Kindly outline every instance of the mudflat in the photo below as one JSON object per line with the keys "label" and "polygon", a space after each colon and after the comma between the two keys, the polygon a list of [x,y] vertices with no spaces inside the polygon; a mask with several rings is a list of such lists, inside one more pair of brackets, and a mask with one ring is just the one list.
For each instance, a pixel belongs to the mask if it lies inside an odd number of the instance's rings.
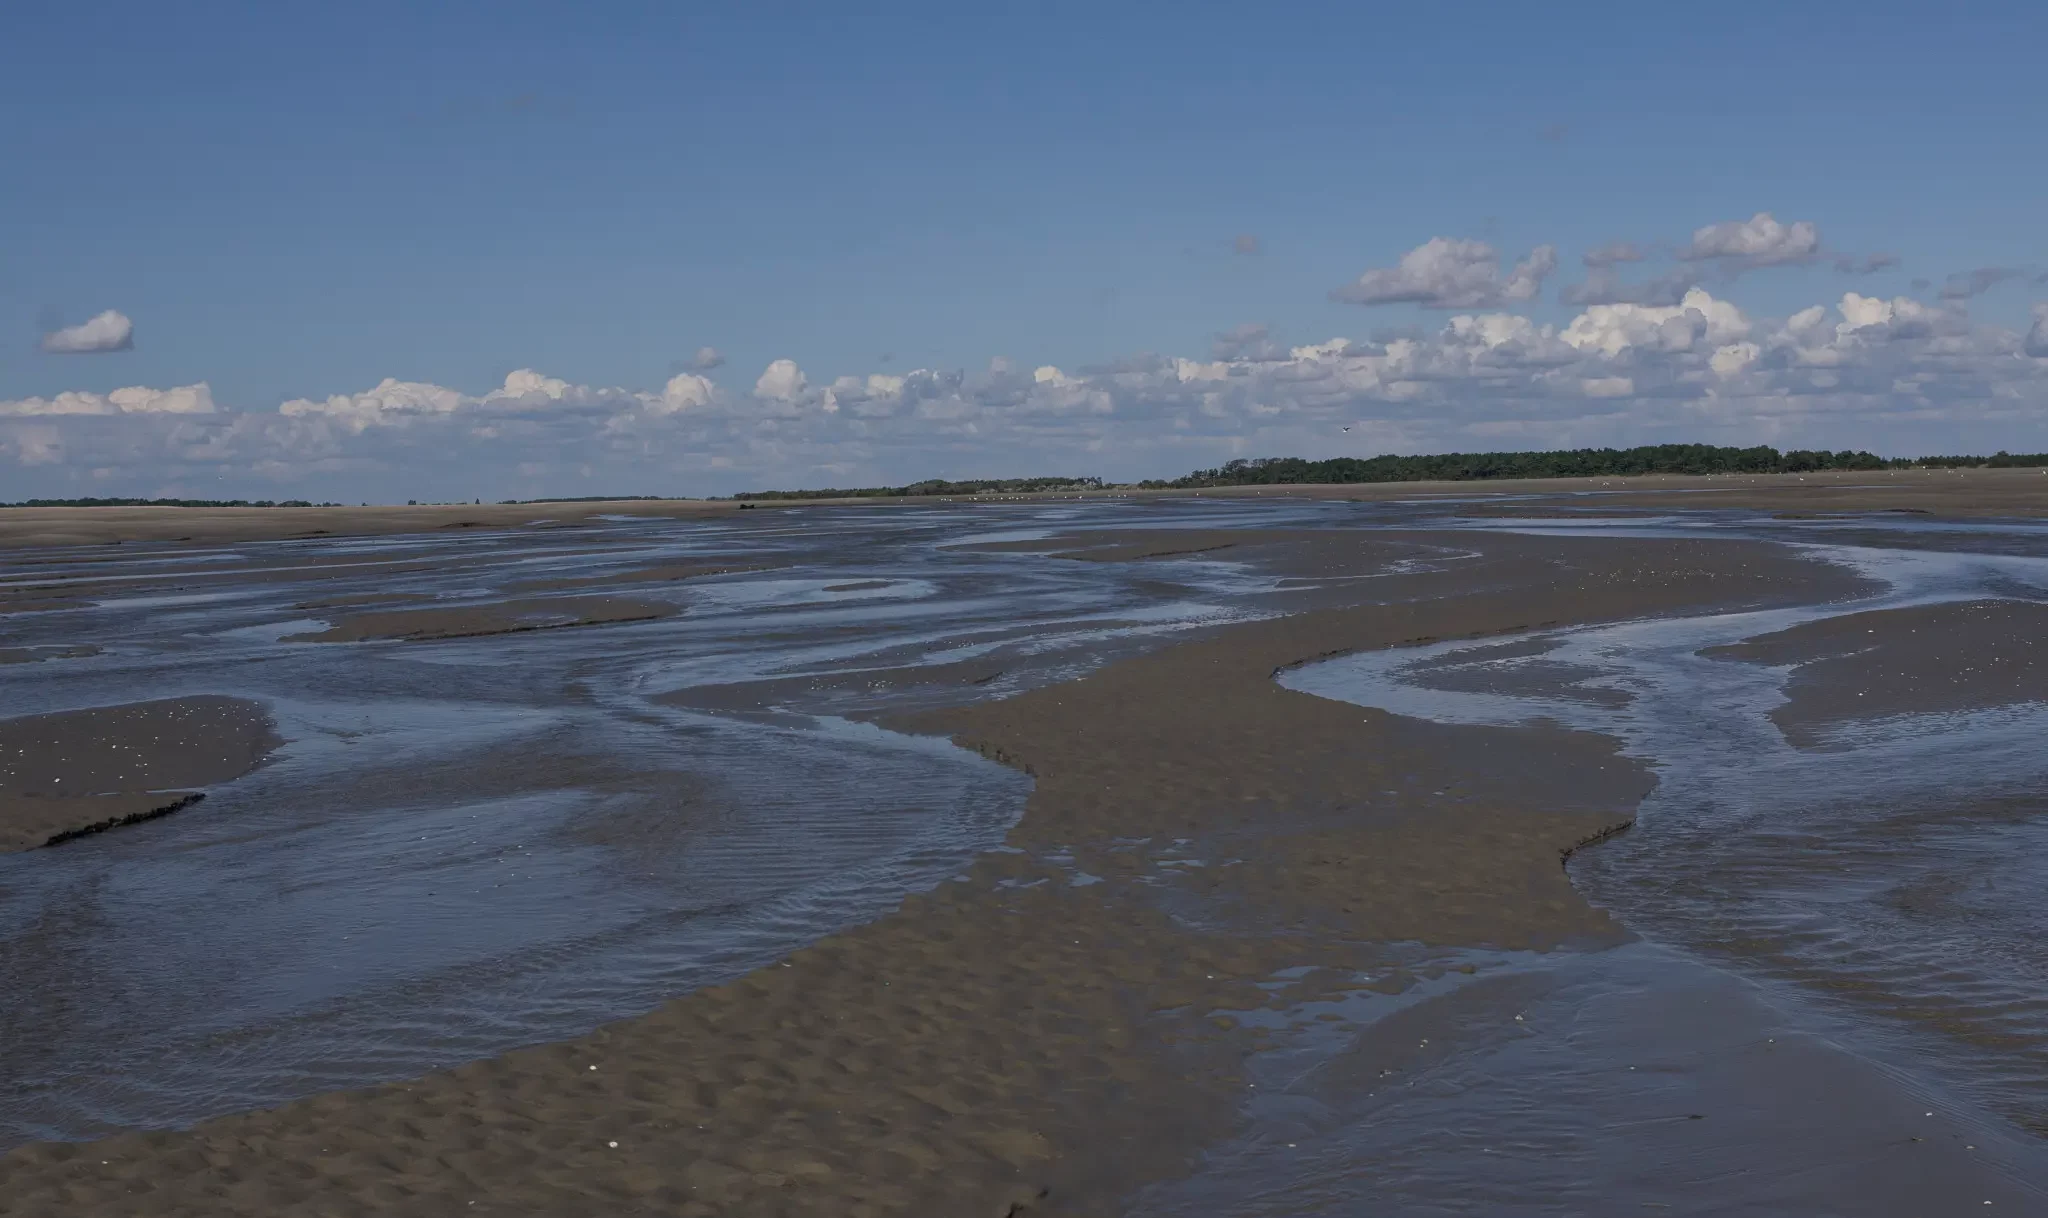
{"label": "mudflat", "polygon": [[[1574,732],[1441,728],[1291,692],[1273,683],[1274,671],[1338,652],[1565,625],[1701,605],[1752,606],[1846,595],[1860,585],[1844,571],[1751,543],[1587,541],[1502,536],[1456,539],[1474,558],[1410,580],[1383,600],[1218,628],[1204,638],[1113,664],[1079,680],[891,722],[898,729],[943,735],[1032,775],[1036,787],[1005,848],[882,919],[830,936],[736,982],[707,988],[595,1033],[388,1085],[331,1094],[171,1132],[27,1146],[0,1160],[0,1209],[23,1214],[704,1214],[1116,1213],[1135,1187],[1184,1172],[1200,1149],[1238,1126],[1247,1059],[1268,1036],[1252,1014],[1339,994],[1395,993],[1416,983],[1389,945],[1414,943],[1540,950],[1617,941],[1625,932],[1575,894],[1558,863],[1567,852],[1625,826],[1650,778],[1600,737]],[[1333,532],[1326,542],[1354,572],[1376,543],[1393,562],[1431,535],[1371,541]]]}
{"label": "mudflat", "polygon": [[[1707,1214],[1718,1204],[1907,1215],[1960,1196],[2024,1212],[2043,1192],[1982,1135],[1806,1025],[1760,1012],[1749,982],[1660,956],[1611,911],[1582,897],[1561,864],[1631,850],[1629,827],[1661,776],[1597,716],[1627,714],[1645,694],[1563,644],[1608,629],[1651,637],[1671,621],[1735,623],[1701,664],[1740,677],[1794,667],[1782,730],[1917,709],[1929,676],[1961,673],[1955,705],[2032,705],[2036,602],[2004,593],[1875,604],[1887,583],[1844,553],[1704,536],[1539,535],[1445,523],[1471,506],[1397,487],[1105,501],[1077,529],[1072,505],[813,512],[462,533],[341,546],[319,539],[226,548],[141,547],[116,565],[63,549],[15,551],[11,579],[91,607],[30,615],[25,647],[93,646],[113,622],[156,623],[161,672],[203,681],[201,638],[223,649],[221,716],[256,724],[269,689],[309,777],[269,788],[274,803],[373,770],[345,803],[287,823],[262,866],[287,878],[285,912],[319,884],[370,889],[397,922],[267,946],[267,969],[325,952],[309,975],[365,1007],[377,1051],[420,1025],[412,973],[347,990],[354,936],[398,956],[476,903],[486,924],[535,915],[508,895],[596,851],[605,888],[557,912],[590,919],[643,869],[677,866],[779,787],[815,804],[887,777],[881,770],[794,769],[776,734],[889,739],[957,759],[966,749],[1030,778],[1020,817],[973,856],[710,984],[647,993],[634,1016],[475,1049],[442,1069],[368,1067],[375,1084],[199,1107],[198,1118],[130,1120],[119,1135],[62,1101],[106,1090],[58,1044],[91,994],[118,994],[133,978],[75,967],[47,924],[0,955],[14,985],[47,983],[50,1009],[5,1012],[42,1100],[15,1127],[52,1129],[0,1156],[0,1213],[106,1215],[1263,1214],[1369,1193],[1378,1203],[1580,1214],[1612,1201]],[[107,859],[62,881],[87,892],[154,850],[217,851],[238,887],[234,793],[279,767],[178,771],[164,764],[96,799],[219,790],[193,813],[10,862]],[[1420,689],[1551,700],[1555,715],[1493,725],[1400,714],[1286,688],[1301,665],[1375,654],[1417,654]],[[1319,1166],[1296,1154],[1295,1130],[1394,1097],[1369,1144]],[[54,705],[130,679],[102,656],[27,666]],[[704,915],[739,906],[809,843],[772,837]],[[1769,941],[1740,909],[1698,915],[1711,954]],[[352,639],[411,639],[399,648],[320,647],[288,629],[310,610]],[[1940,1018],[1998,1027],[2024,1067],[2034,1052],[2010,1004]],[[280,1037],[200,1022],[188,1048],[241,1043],[254,1061]],[[38,780],[117,772],[134,734],[106,748]],[[735,724],[758,733],[723,774],[694,772]],[[605,952],[609,923],[589,939],[532,940],[535,957]],[[1829,521],[1748,521],[1757,535],[1826,539]],[[1348,1041],[1336,1053],[1291,1066],[1305,1026]],[[474,865],[492,817],[520,823],[514,847]],[[559,1006],[561,994],[521,983],[489,1000]],[[50,740],[64,711],[19,720],[24,743]],[[1900,544],[1936,544],[1870,517],[1851,524]],[[1540,516],[1585,510],[1572,495],[1513,506]],[[1923,883],[1908,892],[1921,916],[1955,901]],[[281,999],[261,977],[231,992],[252,1005]],[[457,986],[484,975],[472,960],[433,978]],[[808,889],[770,911],[800,926]],[[823,839],[861,826],[805,821],[802,835]],[[1807,502],[1826,491],[1783,483],[1767,493]],[[516,936],[483,940],[498,958],[526,951]],[[1668,909],[1699,886],[1677,866]],[[1938,969],[1917,969],[1942,992],[1970,993]],[[178,757],[213,748],[212,730],[182,740]],[[334,853],[344,831],[382,853]],[[684,885],[627,900],[698,898]],[[558,828],[528,808],[569,807]]]}

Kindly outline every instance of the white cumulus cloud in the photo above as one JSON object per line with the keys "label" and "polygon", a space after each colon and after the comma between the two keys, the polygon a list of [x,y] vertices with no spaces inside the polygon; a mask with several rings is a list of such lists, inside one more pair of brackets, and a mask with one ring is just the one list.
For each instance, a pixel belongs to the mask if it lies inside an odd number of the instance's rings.
{"label": "white cumulus cloud", "polygon": [[179,415],[210,414],[217,410],[209,385],[202,383],[162,390],[138,386],[117,389],[105,394],[69,391],[48,399],[37,397],[11,401],[0,401],[0,416],[63,415]]}
{"label": "white cumulus cloud", "polygon": [[387,378],[369,390],[319,399],[292,399],[279,405],[279,413],[289,417],[318,418],[359,432],[371,427],[406,426],[423,419],[453,415],[511,417],[582,413],[606,414],[622,408],[677,409],[689,403],[695,388],[676,382],[703,379],[680,377],[670,383],[675,397],[576,384],[529,369],[518,369],[508,374],[500,387],[477,397],[439,384]]}
{"label": "white cumulus cloud", "polygon": [[1555,246],[1541,245],[1503,275],[1496,250],[1486,242],[1435,237],[1403,255],[1397,267],[1368,269],[1355,282],[1332,293],[1335,299],[1362,304],[1414,303],[1430,309],[1481,308],[1536,298],[1546,277],[1557,267]]}
{"label": "white cumulus cloud", "polygon": [[1735,305],[1715,298],[1702,288],[1689,290],[1678,305],[1666,307],[1619,304],[1590,306],[1567,326],[1560,336],[1564,342],[1582,351],[1596,352],[1612,358],[1639,347],[1663,351],[1686,351],[1702,340],[1718,345],[1746,336],[1751,326]]}
{"label": "white cumulus cloud", "polygon": [[[873,374],[864,377],[849,375],[837,377],[821,396],[821,405],[828,414],[845,408],[866,417],[884,416],[894,413],[896,407],[906,396],[906,390],[933,374],[921,368],[904,376]],[[998,375],[1006,371],[1006,361],[993,361],[992,371]]]}
{"label": "white cumulus cloud", "polygon": [[1680,257],[1689,260],[1723,260],[1735,265],[1755,267],[1805,262],[1819,255],[1820,239],[1817,225],[1810,221],[1798,221],[1788,225],[1778,221],[1770,212],[1759,212],[1746,221],[1730,221],[1707,225],[1696,230],[1689,245],[1680,251]]}
{"label": "white cumulus cloud", "polygon": [[665,385],[659,400],[660,411],[666,413],[708,406],[712,403],[717,386],[703,376],[685,373],[671,378]]}
{"label": "white cumulus cloud", "polygon": [[1754,363],[1762,352],[1757,343],[1744,341],[1718,347],[1709,358],[1709,365],[1717,375],[1725,377],[1736,375]]}
{"label": "white cumulus cloud", "polygon": [[1837,328],[1838,335],[1844,338],[1854,335],[1882,339],[1930,336],[1939,329],[1962,323],[1961,317],[1927,305],[1910,297],[1898,297],[1888,300],[1848,292],[1839,302],[1838,309],[1844,320]]}
{"label": "white cumulus cloud", "polygon": [[44,352],[59,354],[91,354],[127,350],[133,347],[133,323],[126,315],[114,310],[107,310],[81,324],[52,331],[43,336],[40,346]]}
{"label": "white cumulus cloud", "polygon": [[279,405],[279,414],[291,417],[326,417],[359,430],[371,426],[396,422],[411,416],[450,414],[476,401],[456,390],[429,383],[400,381],[395,378],[386,378],[373,388],[356,394],[332,395],[324,399],[292,399]]}
{"label": "white cumulus cloud", "polygon": [[805,375],[793,360],[777,359],[770,363],[756,381],[754,392],[760,398],[781,401],[793,401],[802,396],[808,385]]}
{"label": "white cumulus cloud", "polygon": [[68,393],[0,402],[0,461],[16,494],[155,493],[163,485],[259,497],[504,497],[642,490],[685,494],[780,486],[905,482],[963,467],[1070,470],[1120,479],[1169,475],[1240,456],[1372,451],[1437,451],[1673,441],[1869,449],[1882,452],[2048,450],[2048,303],[2017,329],[1970,318],[1962,304],[1852,293],[1781,316],[1751,316],[1722,288],[1692,287],[1674,304],[1591,304],[1557,321],[1498,305],[1455,312],[1431,331],[1286,342],[1258,326],[1242,327],[1184,354],[1142,354],[1079,369],[991,360],[981,372],[922,369],[898,375],[854,369],[813,382],[792,360],[771,363],[749,390],[683,371],[651,390],[604,388],[521,368],[482,392],[397,377],[334,396],[217,405],[207,385]]}

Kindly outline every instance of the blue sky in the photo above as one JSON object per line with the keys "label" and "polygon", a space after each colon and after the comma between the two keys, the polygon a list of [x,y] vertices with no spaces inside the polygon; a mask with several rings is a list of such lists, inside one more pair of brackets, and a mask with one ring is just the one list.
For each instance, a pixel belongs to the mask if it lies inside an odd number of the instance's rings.
{"label": "blue sky", "polygon": [[[31,493],[197,491],[411,497],[639,488],[680,493],[941,473],[1171,474],[1232,455],[1707,439],[1946,448],[2048,446],[2048,399],[2026,345],[2048,260],[2038,69],[2048,18],[2038,5],[1977,4],[1960,13],[1891,5],[1552,6],[892,5],[147,5],[18,5],[0,56],[0,210],[0,483]],[[1504,409],[1498,376],[1254,365],[1143,384],[1139,357],[1212,361],[1216,333],[1263,324],[1279,349],[1348,336],[1354,365],[1402,334],[1432,342],[1451,317],[1501,307],[1562,334],[1582,310],[1560,296],[1588,276],[1581,255],[1619,240],[1650,252],[1626,277],[1691,276],[1749,320],[1715,338],[1759,345],[1744,387],[1686,379],[1712,328],[1671,364],[1577,370],[1592,396],[1530,379]],[[1547,244],[1559,263],[1538,294],[1464,307],[1334,300],[1331,295],[1434,237],[1487,243],[1507,267]],[[1774,365],[1813,368],[1814,343],[1768,340],[1782,318],[1851,293],[1924,302],[1941,316],[1828,359],[1869,373],[1850,386],[1755,380]],[[1699,229],[1756,216],[1815,226],[1819,248],[1781,259],[1676,258]],[[393,401],[278,417],[280,403],[362,395],[388,378],[458,394],[432,407]],[[123,350],[59,355],[42,340],[112,309],[133,323]],[[863,413],[822,396],[836,377],[896,377],[931,369],[929,393],[874,382]],[[110,391],[205,384],[211,410],[170,410]],[[725,361],[659,411],[646,404],[707,345]],[[1976,296],[1940,298],[1947,276],[1985,267],[2016,271]],[[1917,376],[1946,378],[1937,402],[1885,400],[1881,386]],[[1076,400],[1037,401],[989,367],[996,357]],[[802,369],[803,390],[763,396],[755,380],[780,358]],[[552,380],[520,396],[499,388],[521,368]],[[1875,255],[1897,265],[1848,276],[1833,261]],[[1669,408],[1686,393],[1721,403],[1702,415]],[[1312,372],[1340,391],[1287,397]]]}

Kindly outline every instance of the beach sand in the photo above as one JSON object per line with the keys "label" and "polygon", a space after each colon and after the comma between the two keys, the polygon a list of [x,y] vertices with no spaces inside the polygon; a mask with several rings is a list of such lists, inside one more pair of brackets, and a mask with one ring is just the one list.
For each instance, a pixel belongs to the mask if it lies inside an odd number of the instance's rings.
{"label": "beach sand", "polygon": [[[572,1041],[530,1048],[401,1083],[326,1095],[177,1131],[23,1147],[0,1159],[0,1211],[12,1215],[1116,1214],[1137,1187],[1186,1172],[1199,1152],[1239,1126],[1248,1058],[1268,1037],[1253,1015],[1325,995],[1395,993],[1417,982],[1393,944],[1536,950],[1620,942],[1626,932],[1575,894],[1558,863],[1567,852],[1626,826],[1651,778],[1604,738],[1559,730],[1445,727],[1360,709],[1279,688],[1275,670],[1346,651],[1555,627],[1705,605],[1748,606],[1840,598],[1860,586],[1850,573],[1752,543],[1456,536],[1475,557],[1443,570],[1401,575],[1394,564],[1443,535],[1370,538],[1335,532],[1260,539],[1302,570],[1323,558],[1371,589],[1298,614],[1224,627],[1059,685],[889,721],[896,729],[943,735],[1033,776],[1036,786],[1005,848],[882,919],[828,937],[762,970]],[[1819,1171],[1849,1171],[1879,1148],[1851,1138]]]}

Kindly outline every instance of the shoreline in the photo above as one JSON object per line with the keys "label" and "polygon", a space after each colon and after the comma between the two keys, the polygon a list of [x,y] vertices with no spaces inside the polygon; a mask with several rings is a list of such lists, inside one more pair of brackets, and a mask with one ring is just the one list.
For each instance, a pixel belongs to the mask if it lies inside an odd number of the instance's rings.
{"label": "shoreline", "polygon": [[[1855,578],[1761,543],[1460,537],[1481,563],[1401,578],[1406,599],[1246,622],[1011,698],[883,720],[884,726],[941,735],[1032,774],[1038,782],[1004,850],[978,858],[963,882],[908,897],[897,912],[820,940],[770,967],[568,1042],[537,1046],[403,1083],[324,1095],[171,1132],[25,1147],[6,1156],[0,1207],[98,1215],[203,1212],[556,1213],[915,1212],[1109,1213],[1138,1186],[1185,1172],[1195,1152],[1237,1128],[1246,1060],[1266,1039],[1251,1014],[1331,994],[1410,984],[1434,966],[1395,944],[1547,951],[1627,937],[1574,891],[1557,860],[1627,817],[1649,787],[1644,771],[1584,734],[1426,725],[1282,689],[1273,672],[1337,653],[1718,605],[1846,595]],[[1396,560],[1417,536],[1331,533],[1328,544]],[[1216,855],[1200,867],[1175,838]]]}
{"label": "shoreline", "polygon": [[[1789,512],[1895,512],[1951,518],[2048,516],[2048,471],[2032,469],[1966,469],[1750,475],[1648,475],[1638,477],[1245,486],[1174,490],[1114,489],[977,496],[745,501],[747,511],[825,507],[885,507],[1045,502],[1064,500],[1151,502],[1175,499],[1331,499],[1361,502],[1428,501],[1548,500],[1638,511],[1687,507],[1745,508]],[[285,508],[27,507],[0,509],[0,552],[53,547],[166,542],[205,544],[371,536],[440,535],[474,529],[578,529],[602,526],[601,516],[622,514],[679,521],[723,519],[742,511],[742,500],[619,500],[556,503]],[[1519,513],[1531,505],[1502,503]]]}

